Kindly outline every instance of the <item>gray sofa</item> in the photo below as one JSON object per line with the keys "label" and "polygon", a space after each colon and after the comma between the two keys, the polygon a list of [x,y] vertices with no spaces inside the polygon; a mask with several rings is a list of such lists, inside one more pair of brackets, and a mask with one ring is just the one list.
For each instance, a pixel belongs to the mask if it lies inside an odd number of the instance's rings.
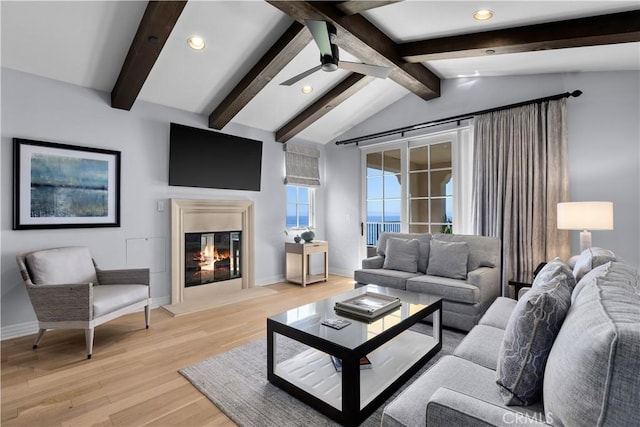
{"label": "gray sofa", "polygon": [[[602,265],[587,264],[594,267],[577,282],[561,284],[558,275],[577,272],[578,264],[572,271],[553,262],[547,265],[536,278],[532,288],[517,301],[502,297],[497,299],[452,354],[445,356],[418,378],[384,409],[382,426],[452,426],[527,425],[581,426],[639,426],[640,422],[640,295],[637,271],[624,263],[609,261]],[[550,306],[548,296],[550,289],[557,290],[561,300],[568,302],[565,314],[555,317],[560,323],[551,340],[545,343],[546,357],[535,353],[541,341],[530,337],[550,332],[547,324],[538,324],[541,319],[555,318],[544,305]],[[513,336],[525,339],[515,351],[520,354],[522,364],[518,369],[516,387],[503,379],[513,357]],[[526,405],[515,404],[511,390],[527,393],[535,389]],[[533,312],[536,320],[526,319]]]}
{"label": "gray sofa", "polygon": [[[428,293],[439,296],[443,299],[442,325],[467,331],[472,328],[495,299],[501,294],[500,275],[501,268],[500,249],[500,238],[470,235],[406,233],[382,233],[379,238],[376,256],[362,260],[362,269],[354,271],[354,278],[358,286],[373,284],[415,292]],[[417,240],[417,250],[414,254],[416,245],[404,247],[397,239],[405,241]]]}

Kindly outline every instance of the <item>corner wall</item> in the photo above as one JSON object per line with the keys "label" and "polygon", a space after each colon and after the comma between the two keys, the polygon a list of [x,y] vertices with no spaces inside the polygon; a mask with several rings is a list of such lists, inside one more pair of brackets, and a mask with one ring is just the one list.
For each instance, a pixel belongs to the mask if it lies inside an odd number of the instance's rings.
{"label": "corner wall", "polygon": [[[614,202],[614,231],[593,231],[593,244],[613,251],[631,265],[640,267],[640,124],[640,72],[621,72],[578,73],[443,80],[441,98],[426,102],[411,94],[341,136],[340,140],[528,100],[579,89],[583,91],[583,96],[568,99],[570,199],[574,201],[602,200]],[[327,183],[326,192],[327,213],[326,217],[327,239],[331,242],[330,251],[332,271],[351,272],[360,267],[361,184],[360,151],[355,145],[339,146],[331,143],[326,146]],[[579,253],[579,232],[572,232],[572,253]]]}

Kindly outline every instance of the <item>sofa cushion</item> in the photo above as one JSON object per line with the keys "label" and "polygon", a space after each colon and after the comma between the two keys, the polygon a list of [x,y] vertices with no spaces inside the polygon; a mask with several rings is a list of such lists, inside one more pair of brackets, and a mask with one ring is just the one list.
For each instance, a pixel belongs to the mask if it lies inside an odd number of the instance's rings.
{"label": "sofa cushion", "polygon": [[640,304],[640,294],[638,272],[630,266],[617,262],[611,262],[600,267],[603,272],[588,286],[583,287],[577,295],[550,353],[544,377],[544,395],[545,409],[551,414],[556,425],[640,426],[640,412],[637,407],[640,400]]}
{"label": "sofa cushion", "polygon": [[52,285],[55,284],[67,284],[98,283],[94,264],[88,248],[86,247],[63,247],[58,248],[42,250],[30,253],[26,258],[26,261],[32,281],[35,285],[42,284]]}
{"label": "sofa cushion", "polygon": [[548,283],[553,277],[560,276],[564,277],[565,284],[566,284],[572,292],[576,284],[575,278],[571,270],[560,258],[556,257],[545,265],[539,272],[534,279],[532,286],[534,289],[538,286]]}
{"label": "sofa cushion", "polygon": [[419,242],[415,239],[410,239],[388,238],[387,242],[383,267],[385,269],[389,269],[403,271],[411,273],[416,273],[418,270],[417,266],[419,251]]}
{"label": "sofa cushion", "polygon": [[400,233],[384,232],[380,234],[377,247],[377,251],[378,255],[385,256],[386,252],[387,239],[390,238],[411,239],[415,239],[419,241],[418,271],[425,274],[429,257],[431,234],[425,233]]}
{"label": "sofa cushion", "polygon": [[551,348],[570,306],[570,291],[565,274],[560,273],[544,283],[538,283],[518,301],[512,313],[503,338],[496,374],[496,380],[506,405],[527,405],[538,401],[541,396],[545,366]]}
{"label": "sofa cushion", "polygon": [[429,262],[427,268],[427,274],[432,275],[446,277],[454,279],[466,279],[467,275],[467,264],[469,252],[469,248],[467,242],[448,242],[432,239],[429,257]]}
{"label": "sofa cushion", "polygon": [[405,290],[406,288],[406,283],[407,279],[415,277],[421,273],[410,273],[396,270],[376,269],[362,269],[354,271],[354,280],[360,283],[367,284],[373,284]]}
{"label": "sofa cushion", "polygon": [[462,280],[429,275],[422,275],[407,280],[407,290],[410,291],[430,294],[441,297],[446,300],[450,300],[472,304],[479,302],[479,289],[475,286],[469,284]]}
{"label": "sofa cushion", "polygon": [[484,325],[477,325],[471,330],[454,351],[454,355],[493,370],[496,370],[500,352],[501,345],[505,331],[506,330]]}
{"label": "sofa cushion", "polygon": [[[447,388],[487,402],[500,407],[504,407],[501,397],[494,383],[495,371],[458,357],[446,355],[399,394],[400,395],[384,408],[381,425],[383,427],[400,426],[426,426],[426,407],[431,397],[439,388]],[[516,408],[519,412],[540,419],[542,410],[541,404],[536,406]]]}
{"label": "sofa cushion", "polygon": [[93,314],[94,318],[99,317],[148,298],[149,296],[149,287],[145,285],[104,285],[93,287]]}
{"label": "sofa cushion", "polygon": [[573,268],[573,273],[577,283],[579,282],[586,273],[593,269],[610,261],[616,261],[615,254],[609,250],[597,247],[584,249],[577,259]]}
{"label": "sofa cushion", "polygon": [[469,254],[467,271],[473,271],[480,267],[495,267],[500,265],[500,256],[501,250],[500,243],[500,239],[495,237],[471,235],[437,233],[433,235],[433,239],[450,242],[466,242],[469,246]]}
{"label": "sofa cushion", "polygon": [[502,297],[498,297],[488,309],[478,323],[481,325],[491,326],[502,329],[506,329],[512,313],[517,303],[517,301],[510,298]]}

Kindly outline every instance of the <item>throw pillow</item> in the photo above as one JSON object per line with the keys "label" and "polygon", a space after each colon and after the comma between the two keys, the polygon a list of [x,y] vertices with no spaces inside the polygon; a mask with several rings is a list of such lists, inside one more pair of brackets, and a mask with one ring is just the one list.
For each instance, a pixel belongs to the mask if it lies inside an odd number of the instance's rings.
{"label": "throw pillow", "polygon": [[45,284],[49,285],[60,284],[72,284],[89,283],[98,284],[95,267],[90,253],[88,248],[84,247],[63,247],[37,251],[27,255],[26,260],[33,283],[37,285]]}
{"label": "throw pillow", "polygon": [[540,283],[529,291],[517,302],[506,328],[500,350],[496,373],[496,380],[501,394],[506,405],[528,405],[540,401],[543,385],[544,373],[548,357],[555,339],[570,307],[571,292],[567,283],[568,277],[561,272],[544,283]]}
{"label": "throw pillow", "polygon": [[572,292],[576,285],[576,281],[570,268],[558,257],[556,257],[545,265],[538,273],[535,278],[532,285],[533,288],[546,284],[551,281],[554,277],[561,275],[565,278],[566,284]]}
{"label": "throw pillow", "polygon": [[407,240],[408,239],[388,238],[385,251],[386,255],[384,261],[383,268],[402,271],[412,273],[416,273],[418,270],[418,264],[419,244],[418,240],[413,239]]}
{"label": "throw pillow", "polygon": [[415,239],[419,241],[418,271],[426,274],[427,262],[428,262],[431,234],[427,233],[407,233],[384,232],[379,235],[377,249],[377,255],[386,256],[386,247],[387,239],[392,238],[396,238],[408,240]]}
{"label": "throw pillow", "polygon": [[593,247],[584,250],[579,256],[573,269],[573,273],[577,282],[578,282],[591,270],[610,261],[616,261],[616,256],[612,251],[597,247]]}
{"label": "throw pillow", "polygon": [[432,275],[457,279],[467,279],[467,264],[469,253],[469,248],[467,242],[448,242],[432,239],[427,270],[427,275]]}

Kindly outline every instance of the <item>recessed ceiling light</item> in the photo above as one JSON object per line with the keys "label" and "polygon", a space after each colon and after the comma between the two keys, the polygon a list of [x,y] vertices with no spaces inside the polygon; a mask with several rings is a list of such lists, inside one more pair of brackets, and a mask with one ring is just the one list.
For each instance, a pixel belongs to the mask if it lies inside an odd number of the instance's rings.
{"label": "recessed ceiling light", "polygon": [[191,36],[188,40],[188,44],[192,49],[197,50],[201,50],[205,48],[205,42],[203,38],[199,36],[193,35],[195,36]]}
{"label": "recessed ceiling light", "polygon": [[492,18],[494,13],[490,10],[486,9],[481,9],[476,11],[475,11],[473,15],[473,18],[477,20],[488,20]]}
{"label": "recessed ceiling light", "polygon": [[309,94],[313,92],[313,87],[309,85],[306,85],[302,87],[301,92],[304,94]]}

